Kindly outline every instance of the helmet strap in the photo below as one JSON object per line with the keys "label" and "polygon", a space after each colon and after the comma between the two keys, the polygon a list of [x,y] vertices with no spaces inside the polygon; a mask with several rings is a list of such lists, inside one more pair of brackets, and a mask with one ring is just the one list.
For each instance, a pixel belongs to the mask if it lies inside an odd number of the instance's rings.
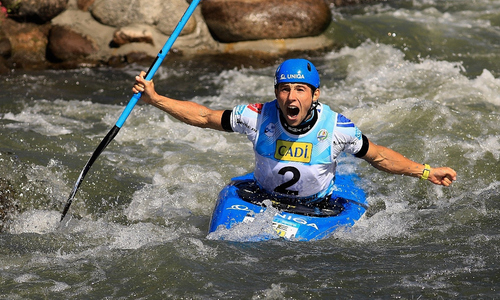
{"label": "helmet strap", "polygon": [[308,112],[308,115],[313,113],[314,110],[315,112],[317,105],[318,107],[319,103],[317,99],[315,102],[314,100],[311,104],[311,106]]}

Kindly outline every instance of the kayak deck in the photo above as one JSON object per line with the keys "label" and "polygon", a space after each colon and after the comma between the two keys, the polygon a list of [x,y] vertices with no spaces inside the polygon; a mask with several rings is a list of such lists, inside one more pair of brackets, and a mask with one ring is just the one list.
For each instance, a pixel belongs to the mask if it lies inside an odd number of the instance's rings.
{"label": "kayak deck", "polygon": [[[352,226],[365,212],[368,206],[363,190],[354,184],[356,176],[352,174],[342,175],[336,175],[336,188],[330,200],[318,206],[302,205],[281,199],[271,199],[268,195],[256,192],[252,173],[235,178],[220,192],[212,216],[209,232],[215,232],[221,225],[225,228],[229,229],[239,223],[251,222],[255,219],[256,215],[265,211],[267,207],[272,206],[278,211],[273,219],[272,225],[278,236],[288,239],[301,240],[316,240],[328,237],[338,228]],[[269,235],[262,235],[261,240],[269,239]]]}

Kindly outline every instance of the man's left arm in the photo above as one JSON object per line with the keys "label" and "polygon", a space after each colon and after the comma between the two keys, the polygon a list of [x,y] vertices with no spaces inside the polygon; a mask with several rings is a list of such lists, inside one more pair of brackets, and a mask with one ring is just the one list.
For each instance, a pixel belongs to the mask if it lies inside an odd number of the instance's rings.
{"label": "man's left arm", "polygon": [[366,154],[360,158],[362,158],[376,168],[389,173],[417,177],[429,180],[434,184],[448,186],[455,180],[457,175],[455,171],[448,167],[442,167],[432,168],[429,166],[412,161],[401,154],[391,149],[374,143],[368,140],[369,145]]}

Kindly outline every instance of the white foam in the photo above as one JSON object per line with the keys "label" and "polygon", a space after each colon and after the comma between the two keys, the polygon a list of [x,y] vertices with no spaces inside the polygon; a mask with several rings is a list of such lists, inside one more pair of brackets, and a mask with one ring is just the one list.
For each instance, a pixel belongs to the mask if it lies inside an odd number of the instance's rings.
{"label": "white foam", "polygon": [[[340,104],[352,107],[354,98],[361,104],[374,102],[381,103],[399,98],[416,97],[423,99],[439,98],[434,94],[448,87],[454,89],[463,84],[470,84],[468,79],[459,73],[463,68],[460,63],[455,63],[425,59],[417,63],[405,60],[405,54],[401,51],[390,46],[367,41],[355,49],[346,47],[337,52],[333,52],[327,55],[329,59],[344,59],[348,61],[346,80],[333,87],[323,86],[324,93],[322,99],[336,107]],[[447,93],[440,93],[442,97]]]}
{"label": "white foam", "polygon": [[218,97],[222,105],[229,105],[233,106],[236,102],[231,99],[237,100],[235,101],[242,103],[236,99],[248,98],[259,99],[256,101],[263,101],[260,99],[273,98],[274,96],[274,89],[273,82],[274,68],[267,68],[257,71],[246,68],[241,69],[225,70],[216,76],[211,78],[205,78],[216,84],[222,86],[222,88]]}
{"label": "white foam", "polygon": [[500,79],[495,78],[490,71],[485,69],[482,74],[472,81],[472,86],[474,89],[476,94],[486,101],[496,105],[500,105]]}
{"label": "white foam", "polygon": [[105,247],[108,249],[138,249],[145,246],[160,244],[176,239],[183,235],[188,233],[192,234],[197,232],[197,229],[191,226],[179,227],[175,225],[170,229],[167,227],[147,222],[135,223],[127,225],[107,222],[101,219],[96,221],[84,219],[81,220],[71,219],[60,230],[65,233],[73,234],[83,234],[87,244],[95,244],[96,247]]}
{"label": "white foam", "polygon": [[248,222],[243,222],[235,224],[228,230],[224,225],[220,225],[215,231],[208,234],[207,239],[214,240],[219,240],[238,241],[242,242],[247,241],[258,241],[270,239],[276,239],[280,237],[273,227],[273,220],[278,211],[278,210],[272,207],[269,202],[266,210],[260,213],[253,214],[253,220]]}
{"label": "white foam", "polygon": [[337,230],[334,234],[334,237],[345,240],[352,240],[360,242],[374,242],[380,240],[391,238],[409,236],[411,227],[416,222],[415,220],[416,216],[414,212],[411,212],[406,202],[386,202],[386,210],[381,211],[370,217],[369,218],[365,215],[355,223],[354,227],[345,228]]}
{"label": "white foam", "polygon": [[124,212],[128,219],[136,221],[141,220],[145,220],[158,217],[166,219],[173,217],[188,217],[192,212],[185,206],[186,202],[193,198],[189,191],[178,191],[171,193],[164,187],[159,186],[149,185],[134,193],[134,196],[132,201],[124,211]]}
{"label": "white foam", "polygon": [[35,280],[39,278],[37,275],[31,274],[23,274],[13,279],[17,283],[24,283],[29,282]]}
{"label": "white foam", "polygon": [[63,282],[54,282],[54,285],[48,289],[51,291],[54,292],[60,292],[69,289],[71,286]]}
{"label": "white foam", "polygon": [[185,234],[200,234],[199,229],[191,225],[181,226],[177,224],[172,225],[172,229],[159,225],[147,222],[136,223],[128,225],[107,222],[101,219],[96,221],[85,219],[76,219],[69,216],[61,223],[59,222],[60,216],[60,212],[55,211],[34,210],[24,212],[16,216],[9,228],[10,234],[19,234],[34,233],[44,235],[54,233],[72,234],[70,235],[80,234],[80,240],[88,245],[94,244],[99,247],[106,247],[110,249],[137,249],[149,245],[159,244],[176,239]]}
{"label": "white foam", "polygon": [[217,248],[209,246],[201,240],[197,238],[189,237],[185,237],[183,241],[184,243],[180,243],[176,244],[179,251],[180,256],[195,260],[206,260],[210,259],[215,258],[218,254]]}
{"label": "white foam", "polygon": [[56,136],[69,134],[75,131],[91,127],[73,118],[83,111],[88,111],[92,103],[87,101],[65,101],[59,100],[53,101],[39,100],[34,102],[31,106],[26,106],[20,113],[16,114],[10,112],[3,115],[3,119],[10,120],[15,122],[6,125],[7,128],[30,130],[46,136]]}
{"label": "white foam", "polygon": [[24,111],[18,114],[6,113],[3,118],[7,120],[17,121],[17,123],[11,123],[6,125],[6,128],[32,130],[38,133],[48,136],[55,136],[67,134],[71,133],[71,130],[65,128],[51,123],[39,115]]}
{"label": "white foam", "polygon": [[138,223],[127,226],[112,226],[112,231],[110,232],[112,236],[111,242],[108,246],[112,249],[137,249],[147,245],[159,244],[173,239],[178,238],[178,234],[169,232],[164,228],[148,223]]}
{"label": "white foam", "polygon": [[285,295],[288,289],[280,283],[276,284],[275,283],[271,283],[271,287],[267,289],[261,291],[255,292],[251,299],[253,300],[262,299],[286,299]]}
{"label": "white foam", "polygon": [[14,234],[31,233],[45,234],[48,233],[53,232],[59,227],[60,212],[43,210],[30,210],[17,215],[10,226],[10,232]]}

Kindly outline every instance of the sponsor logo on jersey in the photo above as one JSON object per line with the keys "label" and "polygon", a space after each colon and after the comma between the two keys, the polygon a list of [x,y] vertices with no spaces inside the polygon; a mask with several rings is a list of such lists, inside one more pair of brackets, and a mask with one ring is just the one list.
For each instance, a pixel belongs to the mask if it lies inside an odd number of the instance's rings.
{"label": "sponsor logo on jersey", "polygon": [[255,103],[257,104],[250,104],[249,103],[248,108],[251,110],[259,114],[261,114],[262,110],[263,104],[259,103]]}
{"label": "sponsor logo on jersey", "polygon": [[355,135],[357,139],[358,137],[358,140],[361,140],[362,139],[362,135],[361,131],[357,128],[356,127],[356,131]]}
{"label": "sponsor logo on jersey", "polygon": [[254,132],[257,132],[257,129],[253,127],[250,126],[239,119],[236,122],[237,124],[242,126],[248,129],[249,129]]}
{"label": "sponsor logo on jersey", "polygon": [[246,107],[247,106],[242,105],[238,105],[235,110],[235,114],[238,115],[242,115]]}
{"label": "sponsor logo on jersey", "polygon": [[326,140],[328,137],[328,131],[326,129],[322,129],[318,132],[317,137],[318,141],[321,141],[319,142]]}
{"label": "sponsor logo on jersey", "polygon": [[277,140],[276,150],[274,157],[279,160],[298,162],[308,163],[311,161],[311,157],[313,145],[312,143],[298,142],[285,141],[281,140]]}
{"label": "sponsor logo on jersey", "polygon": [[267,125],[264,131],[264,134],[269,137],[272,137],[273,136],[275,132],[276,126],[274,123],[271,123]]}

